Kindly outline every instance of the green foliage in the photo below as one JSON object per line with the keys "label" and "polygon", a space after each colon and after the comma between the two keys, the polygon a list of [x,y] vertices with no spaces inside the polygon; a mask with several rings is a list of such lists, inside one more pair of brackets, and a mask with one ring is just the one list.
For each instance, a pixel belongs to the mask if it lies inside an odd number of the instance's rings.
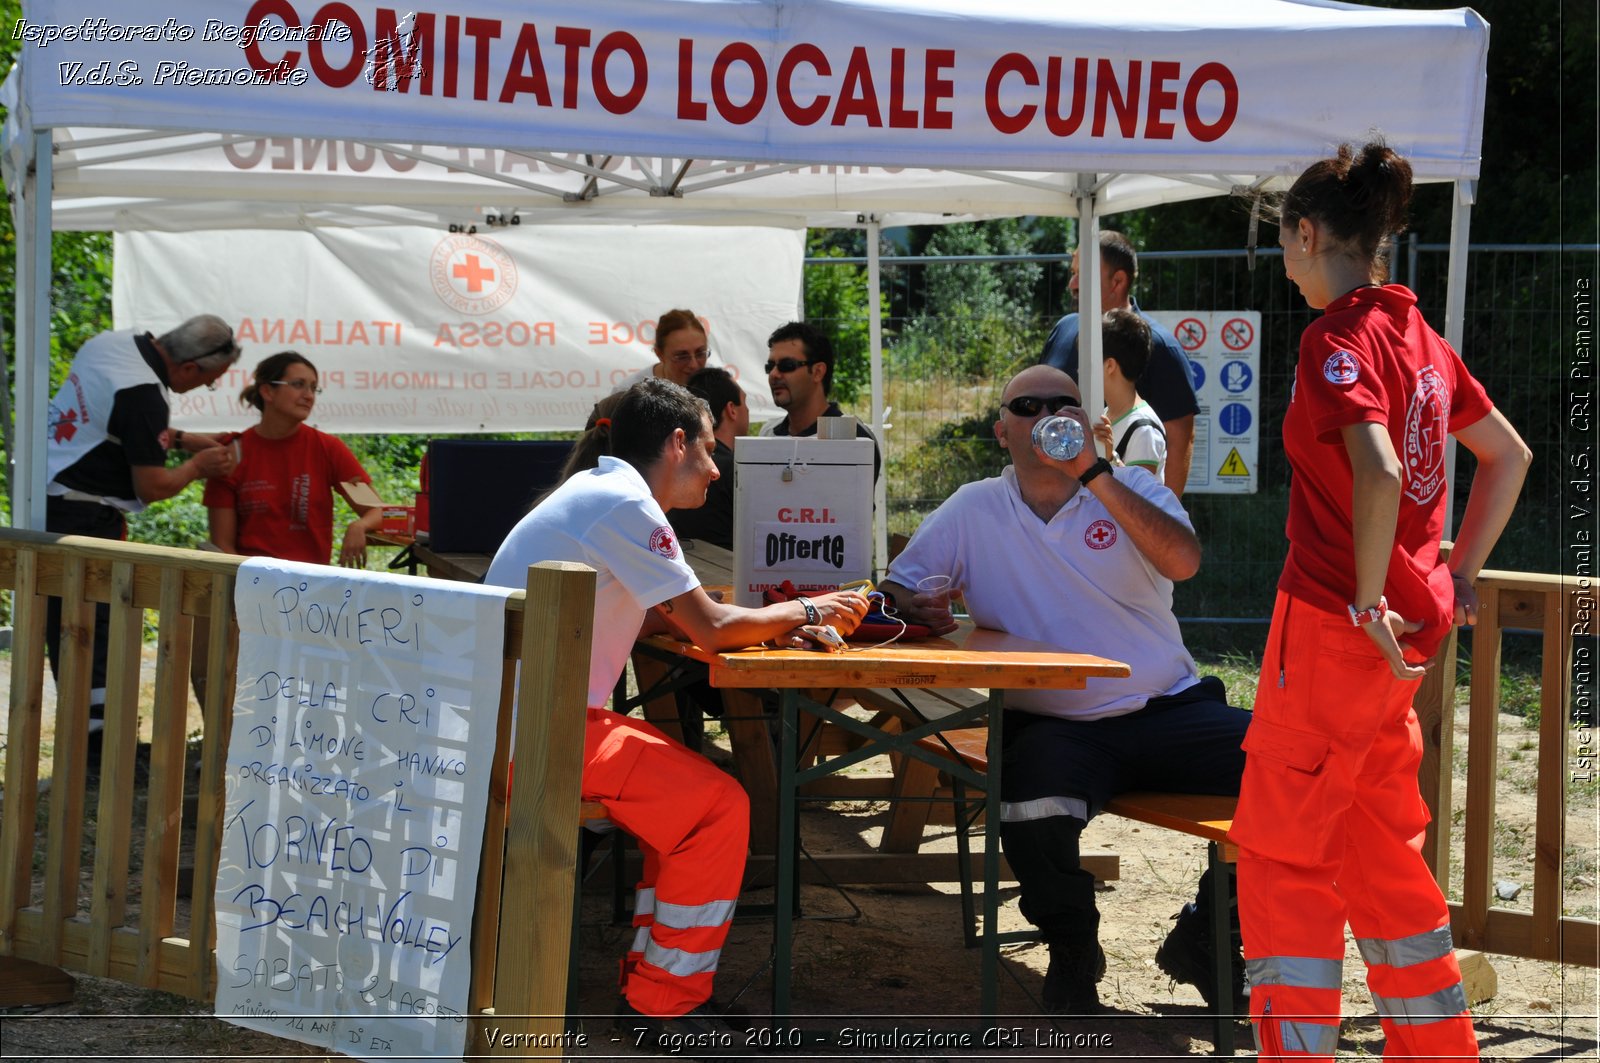
{"label": "green foliage", "polygon": [[[804,275],[804,304],[806,320],[830,333],[836,353],[830,397],[844,406],[856,405],[870,389],[870,328],[867,269],[859,264],[807,266]],[[859,255],[864,252],[837,240],[837,230],[810,230],[806,253],[813,257],[842,258]],[[844,231],[844,235],[857,236],[854,231]],[[883,312],[887,316],[886,299]]]}
{"label": "green foliage", "polygon": [[148,509],[129,518],[129,540],[173,547],[191,548],[209,540],[209,531],[207,513],[202,501],[200,490],[196,488],[184,492],[175,497],[152,504]]}
{"label": "green foliage", "polygon": [[71,232],[55,234],[52,243],[53,262],[51,296],[51,393],[66,377],[73,356],[80,346],[95,335],[112,327],[112,279],[113,267],[112,238],[110,233]]}
{"label": "green foliage", "polygon": [[384,436],[345,436],[341,437],[372,478],[374,490],[386,501],[399,505],[409,504],[419,489],[419,475],[422,458],[426,454],[429,437],[422,435],[388,435]]}
{"label": "green foliage", "polygon": [[[991,378],[997,364],[1011,365],[1023,356],[1037,354],[1045,337],[1035,305],[1035,292],[1044,271],[1038,263],[1011,264],[1002,269],[991,263],[936,264],[921,268],[925,289],[920,308],[911,318],[892,354],[896,370],[914,377],[948,372],[958,379],[975,380]],[[1026,253],[1032,250],[1033,233],[1021,218],[989,222],[957,224],[941,228],[928,239],[924,249],[927,255],[981,255]]]}
{"label": "green foliage", "polygon": [[943,424],[919,446],[909,448],[890,462],[887,474],[896,487],[892,496],[901,503],[928,503],[924,512],[932,509],[965,483],[998,475],[1008,460],[993,434],[994,413],[986,412]]}

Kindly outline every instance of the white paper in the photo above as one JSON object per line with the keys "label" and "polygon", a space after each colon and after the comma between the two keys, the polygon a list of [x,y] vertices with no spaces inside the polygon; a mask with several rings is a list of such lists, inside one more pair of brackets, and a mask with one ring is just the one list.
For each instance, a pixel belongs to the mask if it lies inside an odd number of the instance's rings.
{"label": "white paper", "polygon": [[218,987],[215,1013],[227,1021],[365,1059],[454,1058],[464,1053],[472,920],[500,686],[505,589],[253,558],[240,567],[235,597],[240,633],[239,668],[228,762],[226,819],[216,888]]}

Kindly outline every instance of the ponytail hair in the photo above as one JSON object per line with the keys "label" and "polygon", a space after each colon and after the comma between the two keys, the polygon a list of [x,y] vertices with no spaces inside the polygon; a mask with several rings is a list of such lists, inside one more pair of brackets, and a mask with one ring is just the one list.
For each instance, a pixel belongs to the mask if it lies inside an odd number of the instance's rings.
{"label": "ponytail hair", "polygon": [[1281,225],[1294,226],[1304,217],[1323,225],[1348,252],[1377,267],[1386,265],[1385,241],[1406,228],[1413,183],[1411,165],[1378,138],[1356,151],[1349,143],[1340,146],[1335,157],[1319,161],[1306,170],[1283,197],[1279,206]]}
{"label": "ponytail hair", "polygon": [[560,470],[554,485],[536,498],[530,510],[535,507],[559,486],[575,475],[598,467],[600,458],[611,454],[611,414],[620,403],[623,392],[606,396],[596,403],[587,420],[583,432],[575,442]]}

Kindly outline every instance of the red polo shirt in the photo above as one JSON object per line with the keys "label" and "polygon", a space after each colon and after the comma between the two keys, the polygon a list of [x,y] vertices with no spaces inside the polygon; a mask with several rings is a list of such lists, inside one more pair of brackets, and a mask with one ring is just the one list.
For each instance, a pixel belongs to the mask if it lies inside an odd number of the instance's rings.
{"label": "red polo shirt", "polygon": [[1390,607],[1408,620],[1423,620],[1423,630],[1402,640],[1430,657],[1448,630],[1455,600],[1448,573],[1439,559],[1438,546],[1445,522],[1445,444],[1447,435],[1471,425],[1494,407],[1454,350],[1428,326],[1416,308],[1416,296],[1402,285],[1360,288],[1334,301],[1302,336],[1294,390],[1284,424],[1285,451],[1293,471],[1287,532],[1291,549],[1278,588],[1292,596],[1329,611],[1342,613],[1355,595],[1351,464],[1340,433],[1343,427],[1368,421],[1386,425],[1402,470],[1400,510],[1384,591]]}

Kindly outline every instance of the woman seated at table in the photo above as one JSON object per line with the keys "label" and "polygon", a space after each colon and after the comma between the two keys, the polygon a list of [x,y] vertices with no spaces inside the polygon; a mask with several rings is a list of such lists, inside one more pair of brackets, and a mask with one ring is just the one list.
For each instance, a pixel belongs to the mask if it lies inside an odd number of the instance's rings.
{"label": "woman seated at table", "polygon": [[381,524],[381,507],[357,505],[340,485],[350,481],[368,483],[372,480],[342,440],[305,424],[314,409],[319,388],[317,369],[307,358],[291,350],[266,357],[255,369],[253,382],[241,391],[240,400],[261,412],[260,422],[232,439],[238,450],[238,466],[229,477],[209,480],[203,498],[208,511],[211,542],[224,552],[324,564],[330,561],[333,533],[333,492],[341,494],[359,516],[344,532],[337,563],[349,567],[364,567],[367,535]]}

